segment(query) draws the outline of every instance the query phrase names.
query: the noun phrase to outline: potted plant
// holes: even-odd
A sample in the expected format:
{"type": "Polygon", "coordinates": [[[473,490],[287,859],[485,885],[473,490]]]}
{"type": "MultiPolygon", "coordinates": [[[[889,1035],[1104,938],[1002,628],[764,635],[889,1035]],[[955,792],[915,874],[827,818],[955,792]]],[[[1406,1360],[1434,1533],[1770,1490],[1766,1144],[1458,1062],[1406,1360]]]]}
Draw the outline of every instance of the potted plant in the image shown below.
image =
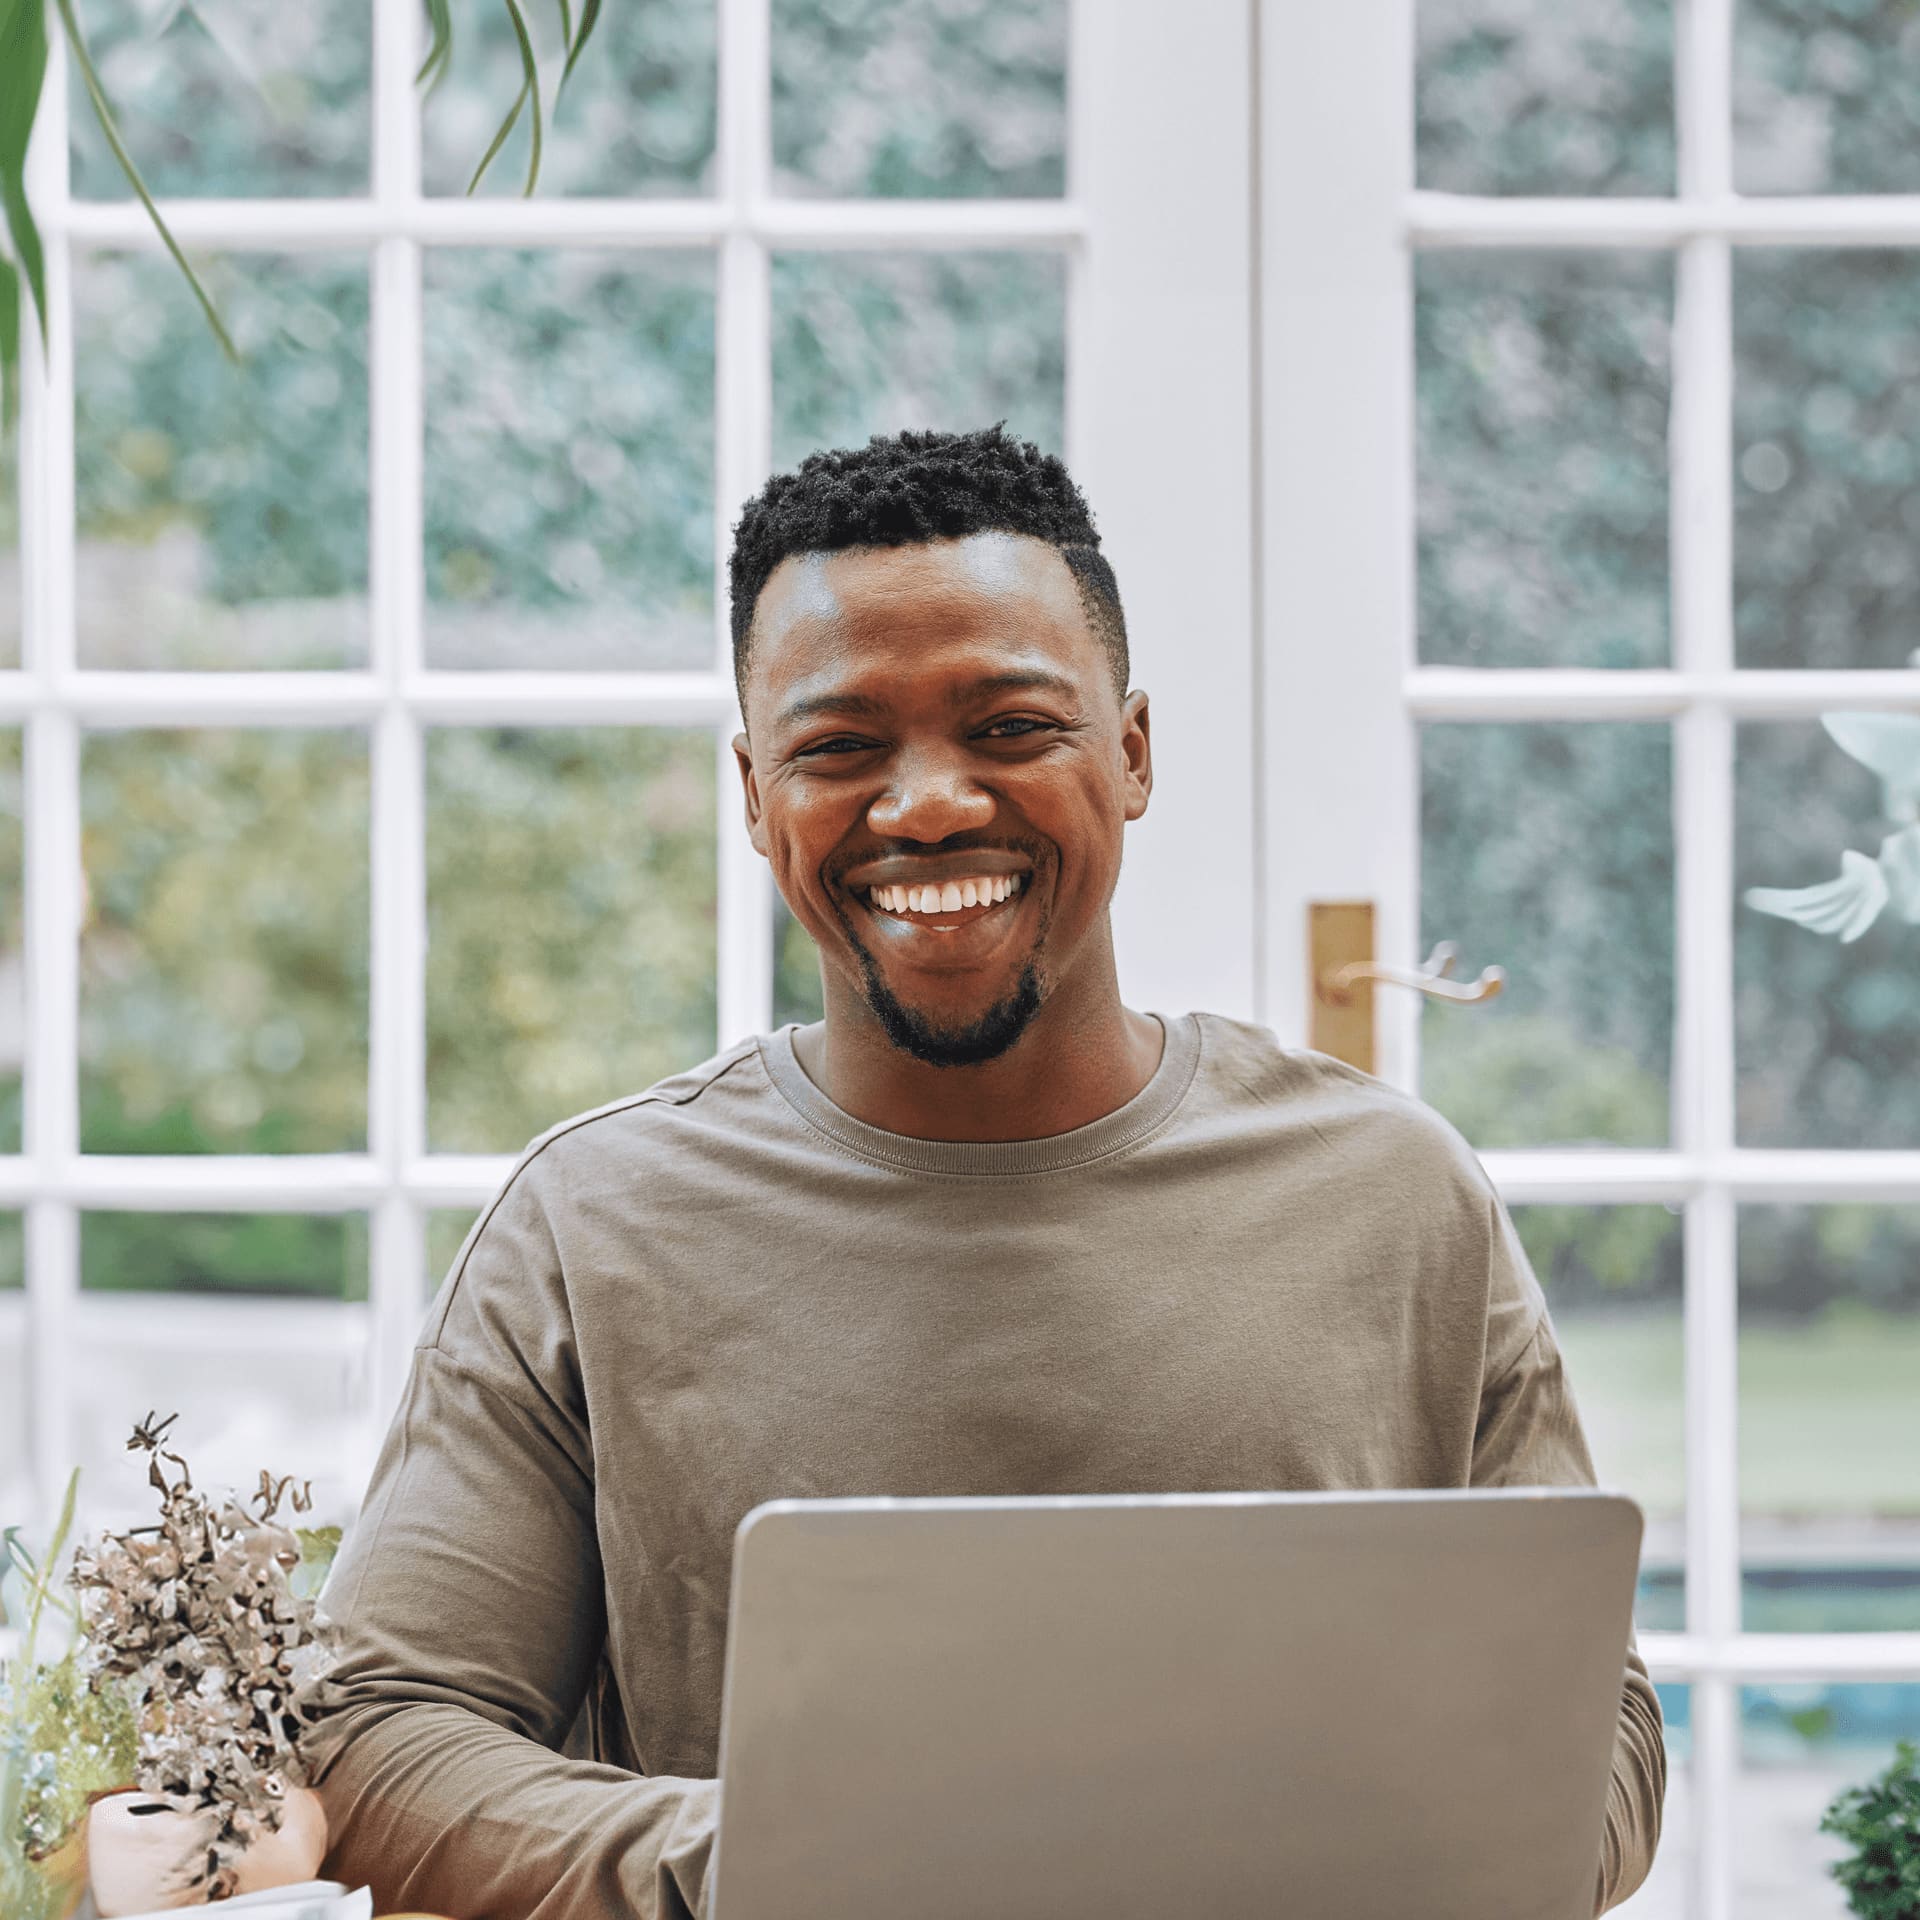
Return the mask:
{"type": "Polygon", "coordinates": [[[1843,1791],[1826,1810],[1820,1829],[1851,1844],[1851,1855],[1833,1864],[1831,1871],[1846,1891],[1850,1909],[1863,1920],[1920,1920],[1920,1745],[1902,1739],[1889,1766],[1866,1783],[1843,1791]]]}

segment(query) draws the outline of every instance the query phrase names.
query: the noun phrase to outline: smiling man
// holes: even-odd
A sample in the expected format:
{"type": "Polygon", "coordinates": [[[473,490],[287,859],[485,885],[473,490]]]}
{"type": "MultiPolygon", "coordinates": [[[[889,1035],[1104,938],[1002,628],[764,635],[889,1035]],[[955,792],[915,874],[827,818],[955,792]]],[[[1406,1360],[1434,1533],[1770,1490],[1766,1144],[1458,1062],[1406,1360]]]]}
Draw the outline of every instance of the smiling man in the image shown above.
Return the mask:
{"type": "MultiPolygon", "coordinates": [[[[749,833],[821,954],[825,1019],[763,1037],[541,1136],[469,1236],[424,1328],[403,1404],[326,1597],[347,1644],[308,1750],[334,1835],[331,1871],[374,1887],[379,1904],[509,1920],[704,1912],[733,1528],[754,1504],[780,1496],[1084,1493],[1592,1484],[1593,1470],[1542,1298],[1504,1209],[1465,1142],[1429,1108],[1369,1076],[1218,1015],[1138,1013],[1121,1001],[1108,916],[1126,831],[1152,793],[1147,695],[1130,689],[1122,602],[1085,504],[1060,462],[998,432],[906,435],[812,458],[748,504],[732,555],[734,654],[746,731],[735,739],[749,833]]],[[[1628,1652],[1596,1887],[1596,1912],[1641,1883],[1658,1837],[1665,1768],[1657,1701],[1637,1654],[1628,1652]]]]}

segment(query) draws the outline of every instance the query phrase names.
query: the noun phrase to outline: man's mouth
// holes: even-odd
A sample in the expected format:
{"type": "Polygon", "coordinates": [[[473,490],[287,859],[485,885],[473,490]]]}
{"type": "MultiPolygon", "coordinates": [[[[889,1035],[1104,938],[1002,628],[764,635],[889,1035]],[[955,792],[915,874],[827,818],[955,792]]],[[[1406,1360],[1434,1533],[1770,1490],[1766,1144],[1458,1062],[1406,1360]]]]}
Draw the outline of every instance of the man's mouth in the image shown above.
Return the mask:
{"type": "Polygon", "coordinates": [[[1021,893],[1026,875],[985,875],[914,885],[871,886],[856,891],[878,913],[936,931],[952,929],[979,920],[1021,893]]]}

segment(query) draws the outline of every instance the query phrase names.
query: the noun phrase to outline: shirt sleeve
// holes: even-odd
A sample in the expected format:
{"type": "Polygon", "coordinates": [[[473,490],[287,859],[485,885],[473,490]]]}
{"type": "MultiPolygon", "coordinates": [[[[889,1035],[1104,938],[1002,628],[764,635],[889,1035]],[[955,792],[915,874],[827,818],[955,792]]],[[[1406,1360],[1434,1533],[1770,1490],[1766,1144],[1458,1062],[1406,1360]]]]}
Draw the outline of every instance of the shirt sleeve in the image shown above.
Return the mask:
{"type": "Polygon", "coordinates": [[[321,1600],[340,1632],[341,1661],[315,1695],[319,1719],[301,1745],[329,1824],[328,1874],[373,1889],[376,1911],[425,1910],[476,1920],[680,1920],[700,1912],[717,1810],[716,1781],[643,1775],[563,1753],[601,1659],[606,1629],[590,1449],[570,1361],[570,1322],[541,1208],[523,1183],[510,1185],[467,1245],[430,1319],[361,1510],[321,1600]]]}
{"type": "MultiPolygon", "coordinates": [[[[1543,1297],[1502,1201],[1489,1190],[1488,1362],[1475,1437],[1471,1485],[1592,1486],[1597,1478],[1543,1297]]],[[[1596,1887],[1596,1915],[1626,1900],[1646,1880],[1660,1837],[1666,1770],[1662,1717],[1656,1692],[1630,1633],[1626,1651],[1596,1887]]]]}

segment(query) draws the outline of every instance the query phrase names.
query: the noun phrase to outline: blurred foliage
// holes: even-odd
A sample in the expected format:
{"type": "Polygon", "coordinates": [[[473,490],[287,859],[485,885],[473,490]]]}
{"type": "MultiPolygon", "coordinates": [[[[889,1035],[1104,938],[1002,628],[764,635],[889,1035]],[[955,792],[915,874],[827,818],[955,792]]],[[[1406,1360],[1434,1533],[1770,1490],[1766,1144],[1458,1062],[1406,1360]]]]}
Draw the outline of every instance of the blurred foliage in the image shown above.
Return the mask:
{"type": "Polygon", "coordinates": [[[569,1112],[609,1101],[711,1055],[716,1043],[715,756],[708,731],[643,727],[614,729],[432,729],[427,738],[428,1142],[435,1151],[510,1152],[569,1112]]]}
{"type": "Polygon", "coordinates": [[[0,668],[16,667],[21,663],[21,628],[22,612],[18,479],[18,447],[15,435],[0,434],[0,668]]]}
{"type": "Polygon", "coordinates": [[[776,189],[784,193],[882,197],[1057,196],[1065,191],[1067,10],[1066,0],[921,0],[772,0],[772,127],[776,189]]]}
{"type": "Polygon", "coordinates": [[[1535,0],[1420,0],[1416,10],[1416,168],[1419,187],[1463,193],[1541,195],[1672,193],[1675,183],[1673,0],[1583,0],[1577,6],[1546,6],[1535,0]]]}
{"type": "Polygon", "coordinates": [[[710,254],[447,249],[428,253],[425,275],[425,424],[426,650],[431,665],[452,667],[705,668],[714,656],[714,269],[710,254]]]}
{"type": "Polygon", "coordinates": [[[89,898],[80,954],[81,1134],[86,1152],[343,1152],[365,1148],[368,996],[368,744],[360,731],[205,729],[93,734],[82,743],[82,825],[89,898]]]}
{"type": "Polygon", "coordinates": [[[1868,1781],[1842,1791],[1823,1812],[1819,1830],[1843,1840],[1849,1851],[1827,1869],[1847,1893],[1849,1909],[1863,1920],[1920,1920],[1920,1743],[1905,1738],[1897,1743],[1892,1761],[1868,1781]]]}
{"type": "Polygon", "coordinates": [[[1911,253],[1877,250],[1741,250],[1734,261],[1735,371],[1735,623],[1739,663],[1751,667],[1901,667],[1920,656],[1920,321],[1920,262],[1911,253]]]}
{"type": "Polygon", "coordinates": [[[171,263],[157,256],[93,256],[75,271],[77,626],[82,665],[106,667],[326,667],[363,664],[367,656],[368,268],[364,255],[229,256],[207,263],[206,276],[244,358],[238,366],[226,360],[171,263]]]}
{"type": "Polygon", "coordinates": [[[447,1276],[470,1231],[480,1217],[478,1212],[470,1209],[430,1209],[425,1220],[425,1239],[427,1282],[430,1288],[437,1288],[447,1276]]]}
{"type": "Polygon", "coordinates": [[[1742,1319],[1795,1319],[1839,1312],[1920,1314],[1920,1206],[1895,1206],[1877,1203],[1830,1203],[1818,1205],[1747,1205],[1739,1214],[1739,1288],[1742,1319]]]}
{"type": "MultiPolygon", "coordinates": [[[[366,192],[370,178],[372,36],[368,0],[303,0],[299,6],[264,6],[236,0],[86,0],[83,25],[103,84],[149,188],[159,196],[332,196],[366,192]]],[[[76,73],[69,84],[73,192],[84,198],[127,198],[129,186],[105,143],[76,73]]]]}
{"type": "Polygon", "coordinates": [[[1663,724],[1611,723],[1433,724],[1421,729],[1422,952],[1444,938],[1459,944],[1462,978],[1493,962],[1507,968],[1507,985],[1496,999],[1470,1007],[1428,1004],[1422,1025],[1423,1093],[1478,1146],[1567,1144],[1664,1145],[1669,1137],[1668,1099],[1673,1017],[1673,873],[1670,733],[1663,724]]]}
{"type": "Polygon", "coordinates": [[[1683,1290],[1683,1233],[1680,1212],[1662,1205],[1546,1205],[1519,1204],[1510,1210],[1514,1226],[1556,1318],[1601,1304],[1658,1302],[1677,1309],[1683,1290]]]}
{"type": "Polygon", "coordinates": [[[1420,658],[1424,663],[1486,667],[1655,667],[1669,664],[1667,447],[1673,268],[1671,255],[1531,253],[1429,253],[1416,259],[1417,512],[1420,658]]]}
{"type": "MultiPolygon", "coordinates": [[[[604,7],[586,49],[546,121],[538,190],[544,194],[615,195],[694,194],[714,191],[715,129],[717,125],[715,0],[619,0],[604,7]]],[[[423,178],[427,193],[462,195],[523,78],[518,41],[504,6],[456,7],[451,63],[427,97],[423,123],[423,178]]],[[[518,194],[525,185],[531,122],[523,115],[478,188],[481,195],[518,194]]],[[[562,70],[559,8],[524,8],[549,102],[562,70]]]]}
{"type": "Polygon", "coordinates": [[[263,1214],[131,1213],[95,1211],[81,1216],[81,1285],[84,1290],[222,1294],[268,1292],[288,1296],[364,1301],[368,1296],[368,1217],[362,1213],[331,1215],[263,1214]]]}
{"type": "Polygon", "coordinates": [[[774,897],[774,985],[772,1021],[775,1028],[790,1023],[809,1024],[824,1017],[824,997],[818,949],[776,890],[774,897]]]}
{"type": "Polygon", "coordinates": [[[774,464],[788,469],[817,447],[861,445],[874,433],[913,428],[963,429],[1006,419],[1011,431],[1053,452],[1064,445],[1065,261],[1051,252],[875,253],[806,251],[775,255],[772,265],[774,464]]]}
{"type": "Polygon", "coordinates": [[[19,1213],[0,1213],[0,1292],[24,1288],[24,1222],[19,1213]]]}
{"type": "Polygon", "coordinates": [[[1739,0],[1734,41],[1734,186],[1744,194],[1913,192],[1920,181],[1920,5],[1914,0],[1739,0]]]}

